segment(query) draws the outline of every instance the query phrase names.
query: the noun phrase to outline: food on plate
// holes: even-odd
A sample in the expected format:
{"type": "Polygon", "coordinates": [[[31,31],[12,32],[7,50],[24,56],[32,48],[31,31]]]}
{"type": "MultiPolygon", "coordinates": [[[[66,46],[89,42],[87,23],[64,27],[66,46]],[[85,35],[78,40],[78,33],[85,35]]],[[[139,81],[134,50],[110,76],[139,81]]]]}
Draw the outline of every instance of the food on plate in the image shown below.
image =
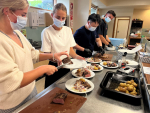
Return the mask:
{"type": "Polygon", "coordinates": [[[104,54],[103,56],[101,53],[98,53],[96,54],[92,57],[97,58],[108,58],[108,55],[104,54]]]}
{"type": "Polygon", "coordinates": [[[137,85],[134,81],[135,80],[131,80],[129,81],[125,82],[127,83],[120,83],[119,86],[114,90],[122,92],[133,95],[135,96],[139,94],[139,90],[136,89],[137,85]]]}
{"type": "Polygon", "coordinates": [[[75,72],[76,76],[81,77],[90,77],[91,76],[91,72],[87,69],[85,68],[82,68],[78,69],[76,73],[75,72]]]}
{"type": "Polygon", "coordinates": [[[77,79],[74,85],[73,90],[77,91],[78,92],[86,92],[87,90],[87,89],[91,88],[91,85],[84,79],[82,78],[78,80],[77,79]]]}
{"type": "Polygon", "coordinates": [[[92,63],[90,66],[87,66],[88,69],[93,70],[100,70],[102,68],[97,64],[92,63]]]}
{"type": "Polygon", "coordinates": [[[57,93],[55,97],[54,97],[52,101],[54,102],[52,103],[63,104],[64,104],[65,100],[67,96],[67,94],[65,93],[57,93]]]}
{"type": "Polygon", "coordinates": [[[87,58],[87,61],[90,62],[100,62],[102,60],[98,58],[90,57],[92,58],[87,58]]]}
{"type": "Polygon", "coordinates": [[[110,61],[107,61],[103,62],[103,65],[109,67],[116,67],[117,65],[117,64],[110,61]]]}
{"type": "Polygon", "coordinates": [[[69,59],[71,58],[67,57],[62,60],[62,61],[64,64],[69,63],[69,64],[73,64],[73,62],[69,59]]]}

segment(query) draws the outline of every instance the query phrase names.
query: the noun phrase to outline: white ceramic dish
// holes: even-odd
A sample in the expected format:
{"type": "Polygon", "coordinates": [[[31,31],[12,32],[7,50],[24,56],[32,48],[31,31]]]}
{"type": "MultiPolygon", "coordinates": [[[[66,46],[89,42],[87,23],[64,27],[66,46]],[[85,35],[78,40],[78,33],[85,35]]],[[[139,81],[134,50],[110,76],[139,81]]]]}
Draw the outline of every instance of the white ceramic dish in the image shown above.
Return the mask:
{"type": "Polygon", "coordinates": [[[73,64],[65,65],[64,68],[72,69],[84,67],[88,64],[87,63],[85,60],[72,59],[70,60],[74,63],[73,64]]]}
{"type": "Polygon", "coordinates": [[[99,63],[103,61],[100,59],[99,60],[101,61],[97,62],[94,62],[88,61],[92,58],[86,58],[86,61],[90,63],[99,63]]]}
{"type": "Polygon", "coordinates": [[[114,47],[110,47],[106,46],[106,49],[109,51],[113,51],[117,48],[113,46],[114,47]]]}
{"type": "MultiPolygon", "coordinates": [[[[132,60],[126,59],[126,62],[127,60],[129,64],[126,64],[127,66],[136,67],[139,65],[138,62],[132,60]]],[[[118,63],[122,62],[120,61],[122,60],[118,60],[118,63]]]]}
{"type": "MultiPolygon", "coordinates": [[[[93,78],[95,75],[96,74],[92,71],[88,69],[90,71],[91,75],[90,77],[82,77],[85,78],[93,78]]],[[[78,77],[79,78],[75,73],[76,73],[78,69],[75,69],[71,72],[74,77],[78,77]]]]}
{"type": "MultiPolygon", "coordinates": [[[[100,67],[100,69],[98,70],[91,70],[96,72],[97,71],[102,71],[103,69],[103,67],[99,65],[100,67]]],[[[86,68],[87,66],[91,66],[91,64],[87,64],[86,68]]],[[[98,64],[97,63],[97,65],[98,65],[98,64]]]]}
{"type": "Polygon", "coordinates": [[[86,79],[82,77],[78,77],[80,78],[73,78],[69,80],[65,83],[65,87],[70,91],[72,92],[81,94],[90,92],[94,89],[94,85],[91,81],[86,79]],[[92,87],[88,89],[84,92],[78,92],[74,90],[73,89],[74,83],[75,85],[76,80],[79,80],[81,78],[85,79],[85,81],[87,81],[91,86],[92,87]]]}
{"type": "Polygon", "coordinates": [[[103,65],[103,62],[107,62],[105,61],[104,61],[100,63],[100,65],[106,68],[113,69],[118,68],[118,63],[117,65],[116,63],[117,66],[115,67],[108,67],[107,65],[103,65]]]}

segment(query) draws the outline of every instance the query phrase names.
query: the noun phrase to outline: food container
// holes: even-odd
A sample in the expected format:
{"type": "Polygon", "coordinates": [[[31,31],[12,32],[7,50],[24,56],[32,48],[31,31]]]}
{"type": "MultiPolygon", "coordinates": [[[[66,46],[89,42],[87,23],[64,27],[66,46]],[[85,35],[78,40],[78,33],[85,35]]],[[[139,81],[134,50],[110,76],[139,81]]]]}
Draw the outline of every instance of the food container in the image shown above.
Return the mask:
{"type": "Polygon", "coordinates": [[[138,78],[135,77],[122,75],[116,74],[114,72],[108,71],[104,77],[101,83],[100,82],[100,86],[103,90],[103,95],[109,98],[115,99],[116,100],[121,101],[134,105],[141,105],[141,99],[142,95],[141,97],[140,80],[139,82],[138,78]],[[119,85],[121,83],[126,82],[131,80],[135,80],[133,81],[135,82],[139,85],[136,88],[136,90],[139,90],[139,94],[135,96],[133,95],[122,92],[116,91],[115,88],[117,88],[119,85]]]}

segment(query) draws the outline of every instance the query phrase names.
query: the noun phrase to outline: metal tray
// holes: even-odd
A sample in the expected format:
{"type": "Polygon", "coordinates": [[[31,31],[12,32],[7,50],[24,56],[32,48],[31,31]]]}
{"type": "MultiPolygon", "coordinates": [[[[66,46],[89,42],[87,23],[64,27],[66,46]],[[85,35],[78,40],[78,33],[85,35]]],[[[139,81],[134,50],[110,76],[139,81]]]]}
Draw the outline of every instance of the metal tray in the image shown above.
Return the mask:
{"type": "Polygon", "coordinates": [[[123,101],[124,101],[128,102],[126,103],[137,104],[137,102],[138,100],[140,104],[140,99],[142,98],[140,84],[140,80],[139,82],[138,78],[130,76],[128,76],[117,74],[114,72],[108,71],[104,77],[101,83],[100,82],[100,87],[103,89],[104,93],[112,98],[123,101]],[[125,82],[130,80],[134,80],[138,85],[139,86],[135,89],[139,90],[139,94],[135,96],[133,95],[127,94],[123,92],[116,91],[115,88],[117,88],[121,82],[125,82]]]}

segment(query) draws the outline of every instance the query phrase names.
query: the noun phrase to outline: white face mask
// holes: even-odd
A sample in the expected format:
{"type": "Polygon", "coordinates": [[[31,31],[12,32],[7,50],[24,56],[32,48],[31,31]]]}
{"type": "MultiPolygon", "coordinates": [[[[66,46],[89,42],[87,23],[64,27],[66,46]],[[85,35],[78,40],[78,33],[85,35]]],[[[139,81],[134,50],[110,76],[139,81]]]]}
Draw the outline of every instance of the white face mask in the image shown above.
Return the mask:
{"type": "Polygon", "coordinates": [[[91,31],[95,31],[97,27],[90,27],[89,30],[91,31]]]}
{"type": "Polygon", "coordinates": [[[17,23],[11,22],[11,21],[8,16],[7,14],[7,16],[10,22],[10,24],[13,30],[20,30],[26,26],[27,21],[27,17],[17,16],[13,13],[17,18],[17,23]]]}
{"type": "Polygon", "coordinates": [[[106,17],[105,20],[108,24],[111,20],[109,17],[106,17]]]}
{"type": "Polygon", "coordinates": [[[59,19],[54,18],[54,24],[59,28],[63,27],[65,23],[65,19],[64,21],[57,20],[59,19]]]}

